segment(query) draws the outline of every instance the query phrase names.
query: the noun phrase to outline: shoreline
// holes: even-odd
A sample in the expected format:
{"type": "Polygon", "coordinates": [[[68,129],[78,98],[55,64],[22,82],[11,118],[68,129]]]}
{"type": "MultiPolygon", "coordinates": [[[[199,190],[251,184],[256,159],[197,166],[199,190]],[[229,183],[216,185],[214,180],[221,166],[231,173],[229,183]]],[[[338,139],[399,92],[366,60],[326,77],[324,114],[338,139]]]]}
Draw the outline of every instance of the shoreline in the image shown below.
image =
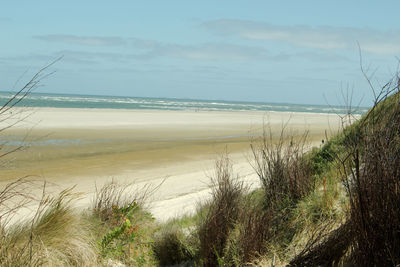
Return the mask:
{"type": "MultiPolygon", "coordinates": [[[[88,107],[84,108],[80,107],[43,107],[27,106],[22,107],[14,107],[13,110],[27,110],[50,111],[58,110],[63,111],[91,111],[132,112],[152,112],[156,113],[161,112],[181,113],[179,112],[188,113],[247,113],[251,114],[252,113],[256,114],[265,113],[288,114],[316,115],[324,115],[333,116],[342,115],[346,115],[346,113],[324,112],[295,111],[283,111],[267,110],[233,109],[228,110],[220,109],[184,109],[169,109],[141,108],[143,109],[134,108],[130,109],[126,108],[103,108],[93,107],[95,108],[88,107]]],[[[363,115],[363,114],[354,113],[353,116],[358,117],[363,115]]],[[[363,107],[366,109],[368,107],[363,107]]]]}

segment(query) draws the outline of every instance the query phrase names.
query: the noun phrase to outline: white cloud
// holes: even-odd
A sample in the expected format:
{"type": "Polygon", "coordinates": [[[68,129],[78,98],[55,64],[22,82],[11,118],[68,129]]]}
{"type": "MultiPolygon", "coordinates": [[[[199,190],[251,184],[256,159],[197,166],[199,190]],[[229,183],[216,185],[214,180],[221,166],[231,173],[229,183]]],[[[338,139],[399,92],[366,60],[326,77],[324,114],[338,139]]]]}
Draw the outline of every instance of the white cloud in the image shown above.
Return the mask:
{"type": "Polygon", "coordinates": [[[43,41],[54,42],[58,42],[72,44],[91,46],[111,46],[122,45],[125,43],[124,39],[123,39],[119,37],[113,37],[91,36],[79,36],[73,35],[57,34],[53,34],[51,35],[45,35],[33,36],[33,38],[38,39],[43,41]]]}
{"type": "Polygon", "coordinates": [[[312,27],[304,25],[286,26],[275,25],[261,22],[227,19],[208,21],[202,24],[202,26],[219,34],[224,35],[236,36],[242,38],[255,40],[278,41],[297,46],[328,50],[333,49],[351,49],[357,47],[358,41],[363,51],[377,54],[388,55],[398,55],[400,52],[400,30],[390,31],[381,31],[368,28],[336,27],[324,26],[312,27]]]}
{"type": "Polygon", "coordinates": [[[208,44],[195,45],[191,46],[189,45],[167,44],[161,44],[158,46],[153,48],[147,55],[148,57],[157,56],[167,56],[186,59],[195,60],[255,60],[266,59],[268,56],[268,52],[264,49],[259,47],[243,46],[227,44],[216,43],[210,43],[208,44]]]}

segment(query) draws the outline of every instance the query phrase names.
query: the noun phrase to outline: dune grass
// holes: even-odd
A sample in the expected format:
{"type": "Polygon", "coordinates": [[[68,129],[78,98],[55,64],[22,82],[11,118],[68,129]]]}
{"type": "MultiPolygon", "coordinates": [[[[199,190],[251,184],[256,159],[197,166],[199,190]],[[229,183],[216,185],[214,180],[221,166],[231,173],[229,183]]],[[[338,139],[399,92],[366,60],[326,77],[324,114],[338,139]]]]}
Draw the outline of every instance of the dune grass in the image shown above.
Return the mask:
{"type": "Polygon", "coordinates": [[[0,241],[0,261],[2,266],[39,266],[43,265],[52,266],[95,266],[98,262],[98,254],[94,239],[90,230],[90,224],[71,207],[70,203],[76,196],[71,193],[72,188],[62,191],[57,197],[50,197],[44,193],[39,203],[34,216],[32,220],[21,224],[11,225],[2,229],[2,235],[0,241]]]}
{"type": "Polygon", "coordinates": [[[4,201],[0,203],[4,216],[1,218],[0,257],[1,266],[106,266],[110,264],[122,264],[138,266],[155,266],[157,261],[153,255],[153,234],[156,228],[153,217],[143,207],[143,200],[146,194],[144,191],[128,194],[127,186],[111,181],[99,189],[96,195],[92,209],[80,211],[73,207],[73,201],[79,197],[71,188],[63,191],[57,196],[51,196],[45,192],[45,185],[43,185],[43,196],[38,200],[23,191],[30,182],[21,180],[8,186],[3,190],[2,195],[8,196],[7,201],[11,198],[17,198],[17,208],[12,208],[12,212],[17,211],[29,204],[36,208],[30,219],[20,223],[9,223],[8,216],[13,214],[4,212],[9,208],[4,201]]]}

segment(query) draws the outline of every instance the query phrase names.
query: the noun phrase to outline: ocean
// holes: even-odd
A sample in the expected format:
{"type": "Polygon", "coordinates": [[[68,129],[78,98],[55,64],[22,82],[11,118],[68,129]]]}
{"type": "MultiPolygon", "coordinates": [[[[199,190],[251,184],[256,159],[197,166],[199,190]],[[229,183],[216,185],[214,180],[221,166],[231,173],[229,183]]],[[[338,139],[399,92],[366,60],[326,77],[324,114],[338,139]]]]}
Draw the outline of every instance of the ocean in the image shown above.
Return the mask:
{"type": "MultiPolygon", "coordinates": [[[[51,94],[45,93],[30,93],[18,106],[35,107],[72,108],[86,108],[109,109],[128,109],[151,110],[180,110],[203,111],[262,111],[285,112],[329,113],[340,114],[345,114],[348,110],[342,106],[314,105],[278,103],[249,102],[214,100],[179,99],[173,98],[159,98],[137,97],[107,96],[84,95],[51,94]]],[[[4,105],[13,93],[8,92],[0,92],[0,106],[4,105]]],[[[363,114],[369,109],[365,107],[360,107],[352,111],[355,114],[363,114]]]]}

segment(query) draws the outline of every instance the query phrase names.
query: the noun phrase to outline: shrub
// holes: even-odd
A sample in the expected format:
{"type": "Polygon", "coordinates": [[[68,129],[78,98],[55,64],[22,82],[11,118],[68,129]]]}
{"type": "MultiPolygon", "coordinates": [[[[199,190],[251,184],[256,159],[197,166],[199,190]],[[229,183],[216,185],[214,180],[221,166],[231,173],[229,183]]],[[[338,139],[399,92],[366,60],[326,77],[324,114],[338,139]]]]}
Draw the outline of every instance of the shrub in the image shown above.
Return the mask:
{"type": "Polygon", "coordinates": [[[239,227],[238,244],[237,243],[241,263],[247,263],[254,259],[254,258],[267,252],[269,243],[274,237],[275,233],[273,229],[274,220],[276,215],[273,210],[266,210],[264,204],[250,201],[247,202],[246,209],[242,213],[240,217],[239,227]]]}
{"type": "Polygon", "coordinates": [[[297,138],[293,135],[286,134],[283,126],[280,136],[276,139],[270,128],[269,134],[265,131],[261,139],[252,141],[251,147],[254,161],[252,165],[260,180],[265,194],[265,205],[268,207],[279,206],[284,199],[291,201],[297,201],[309,193],[313,189],[314,183],[312,175],[312,167],[309,160],[303,156],[307,148],[307,133],[297,138]]]}
{"type": "Polygon", "coordinates": [[[360,145],[356,147],[350,147],[351,161],[349,165],[353,168],[349,170],[349,175],[346,179],[347,189],[349,194],[351,207],[350,218],[355,236],[354,250],[353,255],[354,263],[361,266],[367,264],[394,266],[400,263],[400,175],[399,169],[400,163],[400,94],[396,94],[372,111],[368,120],[364,121],[361,136],[354,137],[360,145]]]}
{"type": "Polygon", "coordinates": [[[232,166],[227,155],[223,155],[216,163],[216,172],[215,176],[212,180],[212,198],[208,204],[208,208],[203,219],[198,227],[198,234],[200,242],[200,247],[199,256],[204,267],[205,266],[217,266],[224,254],[224,249],[230,232],[234,227],[236,221],[240,213],[241,207],[241,201],[244,190],[243,183],[233,178],[232,166]]]}
{"type": "Polygon", "coordinates": [[[255,198],[249,198],[245,205],[246,206],[239,218],[239,228],[238,245],[241,257],[242,264],[246,264],[269,251],[273,244],[279,244],[279,246],[285,246],[290,242],[295,233],[295,230],[290,223],[290,219],[298,201],[308,195],[314,188],[314,181],[312,164],[308,157],[303,156],[308,146],[306,146],[307,134],[299,136],[290,135],[285,133],[285,127],[283,127],[279,136],[275,137],[270,129],[265,128],[263,136],[257,140],[253,140],[251,146],[253,157],[253,161],[252,165],[259,178],[262,185],[262,197],[255,198]]]}
{"type": "Polygon", "coordinates": [[[153,247],[153,249],[158,260],[160,265],[163,266],[177,264],[183,264],[194,260],[196,256],[196,247],[192,243],[194,242],[190,239],[194,238],[190,234],[185,234],[180,225],[175,225],[171,226],[166,226],[156,235],[153,247]]]}

